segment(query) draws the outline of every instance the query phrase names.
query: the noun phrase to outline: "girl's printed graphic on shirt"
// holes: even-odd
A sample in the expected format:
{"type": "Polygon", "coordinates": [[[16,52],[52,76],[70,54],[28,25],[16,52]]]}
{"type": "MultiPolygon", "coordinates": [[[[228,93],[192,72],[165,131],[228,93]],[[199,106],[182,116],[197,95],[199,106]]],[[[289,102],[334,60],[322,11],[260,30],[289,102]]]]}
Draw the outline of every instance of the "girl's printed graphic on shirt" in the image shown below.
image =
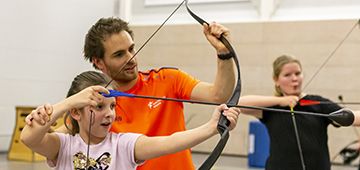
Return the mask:
{"type": "Polygon", "coordinates": [[[95,160],[94,158],[89,158],[89,166],[90,167],[86,168],[87,162],[86,155],[80,151],[73,156],[74,160],[73,159],[74,169],[77,170],[107,170],[111,162],[111,156],[109,152],[107,152],[103,153],[100,157],[95,160]]]}

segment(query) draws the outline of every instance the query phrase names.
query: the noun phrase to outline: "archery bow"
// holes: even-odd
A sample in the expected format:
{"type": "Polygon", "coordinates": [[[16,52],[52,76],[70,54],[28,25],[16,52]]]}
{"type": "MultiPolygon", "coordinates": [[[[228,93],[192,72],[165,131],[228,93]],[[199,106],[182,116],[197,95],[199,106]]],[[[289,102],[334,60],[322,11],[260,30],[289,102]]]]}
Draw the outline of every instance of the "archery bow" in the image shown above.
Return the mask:
{"type": "MultiPolygon", "coordinates": [[[[216,161],[220,155],[223,149],[224,148],[229,137],[229,122],[223,114],[221,114],[218,125],[218,130],[221,135],[221,139],[217,145],[214,150],[210,155],[208,159],[203,163],[199,169],[210,169],[216,161]]],[[[230,99],[227,103],[229,105],[236,105],[238,102],[240,95],[241,91],[241,87],[240,70],[239,65],[236,54],[232,47],[225,37],[222,34],[219,39],[225,46],[230,52],[234,60],[237,67],[238,78],[237,83],[237,84],[232,95],[230,99]]],[[[181,5],[185,2],[186,6],[187,9],[191,16],[196,19],[199,23],[204,24],[204,23],[209,24],[196,15],[189,9],[188,4],[188,0],[183,0],[175,9],[166,19],[154,32],[136,52],[119,70],[114,76],[118,75],[121,71],[123,71],[127,63],[131,61],[152,38],[162,27],[173,14],[178,10],[181,5]]],[[[114,80],[115,79],[111,79],[105,86],[105,88],[109,86],[114,80]]],[[[91,130],[91,125],[90,123],[89,130],[89,134],[91,130]]]]}
{"type": "MultiPolygon", "coordinates": [[[[336,47],[329,55],[316,71],[307,83],[302,90],[303,91],[305,90],[315,77],[320,71],[327,63],[344,42],[350,35],[358,24],[360,23],[360,19],[350,30],[346,35],[340,42],[336,47]]],[[[339,110],[334,112],[335,114],[336,112],[339,117],[336,118],[345,119],[347,120],[345,121],[340,120],[340,125],[344,124],[348,126],[349,126],[353,123],[354,117],[353,113],[350,110],[346,109],[341,109],[339,110]],[[351,116],[350,114],[351,112],[351,116]]],[[[298,142],[299,155],[302,162],[302,166],[303,170],[306,170],[305,165],[303,161],[303,154],[300,143],[299,135],[296,129],[297,128],[295,123],[296,123],[294,115],[292,115],[292,119],[294,123],[294,131],[296,136],[297,144],[298,142]]],[[[313,102],[307,101],[309,102],[308,103],[315,103],[313,102]]],[[[334,121],[334,120],[330,118],[330,119],[334,121]]],[[[307,102],[304,102],[302,103],[306,103],[307,102]]]]}
{"type": "MultiPolygon", "coordinates": [[[[221,116],[219,120],[217,128],[221,136],[221,138],[216,146],[209,156],[205,161],[200,167],[199,170],[208,170],[213,166],[223,150],[226,144],[229,137],[229,122],[223,114],[221,114],[221,116]]],[[[227,39],[222,35],[218,39],[225,45],[225,46],[229,51],[234,61],[237,68],[237,82],[235,88],[231,97],[226,104],[229,105],[236,105],[238,102],[240,97],[241,91],[241,85],[240,66],[235,51],[227,39]]],[[[188,0],[185,0],[185,5],[187,10],[192,17],[202,25],[205,24],[209,25],[206,21],[201,18],[191,11],[188,5],[188,0]]]]}
{"type": "MultiPolygon", "coordinates": [[[[221,135],[221,139],[216,147],[209,157],[205,162],[200,168],[201,169],[210,169],[213,165],[221,153],[229,137],[229,133],[228,128],[229,123],[227,119],[223,116],[219,119],[218,130],[219,131],[221,135]]],[[[237,104],[240,97],[241,92],[241,88],[240,69],[236,54],[229,42],[222,36],[219,39],[228,49],[233,57],[235,63],[237,67],[237,72],[238,78],[236,86],[232,95],[229,101],[227,102],[228,106],[236,105],[237,104]]],[[[178,9],[185,1],[186,7],[191,16],[195,19],[201,24],[208,23],[202,19],[195,14],[189,9],[188,4],[188,0],[183,0],[177,7],[167,18],[156,30],[145,42],[137,51],[119,70],[116,74],[116,75],[122,71],[124,70],[126,63],[132,60],[150,40],[160,29],[166,22],[178,9]]],[[[112,83],[113,79],[111,79],[107,84],[105,87],[109,86],[112,83]]],[[[258,109],[264,110],[266,108],[262,108],[258,107],[258,109]]],[[[90,126],[89,129],[91,128],[90,126]]]]}
{"type": "MultiPolygon", "coordinates": [[[[224,148],[229,137],[229,122],[226,118],[226,117],[221,114],[218,125],[218,130],[221,135],[221,138],[219,142],[213,151],[208,158],[200,167],[201,170],[210,169],[214,164],[220,155],[223,149],[224,148]]],[[[234,50],[226,38],[222,35],[219,39],[225,46],[229,51],[237,67],[237,83],[233,93],[230,99],[228,100],[227,104],[230,105],[235,105],[237,104],[240,97],[241,91],[241,87],[240,68],[235,51],[234,50]]],[[[125,67],[126,63],[127,63],[132,60],[149,41],[175,12],[176,12],[179,7],[185,2],[185,3],[187,10],[194,19],[198,21],[201,25],[205,23],[208,24],[208,23],[199,17],[190,10],[188,6],[188,0],[183,0],[177,7],[158,28],[145,42],[139,49],[119,70],[116,74],[116,75],[120,73],[125,67]]],[[[113,80],[112,78],[107,84],[105,87],[109,86],[113,80]]]]}

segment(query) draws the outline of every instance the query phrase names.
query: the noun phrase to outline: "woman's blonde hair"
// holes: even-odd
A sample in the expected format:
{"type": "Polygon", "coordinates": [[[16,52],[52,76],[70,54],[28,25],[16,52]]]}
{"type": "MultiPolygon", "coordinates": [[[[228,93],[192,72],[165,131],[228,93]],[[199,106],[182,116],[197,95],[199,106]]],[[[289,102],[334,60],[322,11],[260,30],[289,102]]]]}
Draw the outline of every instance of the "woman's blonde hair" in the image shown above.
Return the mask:
{"type": "MultiPolygon", "coordinates": [[[[300,61],[295,58],[295,57],[288,55],[280,55],[273,63],[273,79],[276,80],[277,80],[281,72],[284,65],[290,63],[296,63],[302,68],[300,61]]],[[[277,96],[283,96],[283,94],[280,88],[275,83],[275,90],[274,95],[277,96]]]]}

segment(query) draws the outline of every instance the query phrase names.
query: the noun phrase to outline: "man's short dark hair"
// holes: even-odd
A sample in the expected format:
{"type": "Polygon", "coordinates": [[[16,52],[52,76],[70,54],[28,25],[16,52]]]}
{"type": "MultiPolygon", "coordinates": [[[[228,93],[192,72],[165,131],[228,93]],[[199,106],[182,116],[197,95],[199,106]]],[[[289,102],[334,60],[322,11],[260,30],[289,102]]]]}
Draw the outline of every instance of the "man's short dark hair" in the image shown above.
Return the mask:
{"type": "MultiPolygon", "coordinates": [[[[86,35],[84,49],[84,54],[85,60],[90,60],[88,61],[92,62],[94,57],[95,58],[103,59],[105,50],[104,47],[103,42],[109,37],[114,34],[120,33],[121,31],[125,31],[129,33],[132,38],[133,38],[133,31],[128,27],[128,23],[124,21],[119,18],[111,17],[107,18],[102,18],[97,21],[90,29],[86,35]]],[[[94,63],[93,66],[97,69],[98,69],[96,65],[94,63]]]]}

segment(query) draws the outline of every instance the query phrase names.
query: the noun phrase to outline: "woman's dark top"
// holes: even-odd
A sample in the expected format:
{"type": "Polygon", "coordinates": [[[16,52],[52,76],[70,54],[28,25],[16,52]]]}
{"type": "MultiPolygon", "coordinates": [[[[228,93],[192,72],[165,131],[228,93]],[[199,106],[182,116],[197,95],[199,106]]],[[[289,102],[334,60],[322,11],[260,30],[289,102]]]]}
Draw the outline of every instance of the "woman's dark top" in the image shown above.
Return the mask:
{"type": "MultiPolygon", "coordinates": [[[[266,170],[302,170],[302,167],[292,119],[290,113],[284,113],[263,111],[263,117],[259,120],[264,123],[267,127],[270,139],[270,155],[266,163],[266,170]]],[[[327,127],[332,121],[325,117],[306,115],[295,114],[295,118],[296,122],[303,154],[306,170],[330,170],[330,162],[328,144],[327,127]]],[[[332,104],[323,104],[308,106],[302,106],[296,105],[294,108],[295,111],[303,111],[327,114],[342,108],[338,105],[334,103],[332,104]]],[[[303,99],[320,101],[324,101],[328,102],[329,100],[317,95],[306,95],[303,99]]],[[[289,107],[274,106],[273,108],[290,110],[289,107]]]]}

